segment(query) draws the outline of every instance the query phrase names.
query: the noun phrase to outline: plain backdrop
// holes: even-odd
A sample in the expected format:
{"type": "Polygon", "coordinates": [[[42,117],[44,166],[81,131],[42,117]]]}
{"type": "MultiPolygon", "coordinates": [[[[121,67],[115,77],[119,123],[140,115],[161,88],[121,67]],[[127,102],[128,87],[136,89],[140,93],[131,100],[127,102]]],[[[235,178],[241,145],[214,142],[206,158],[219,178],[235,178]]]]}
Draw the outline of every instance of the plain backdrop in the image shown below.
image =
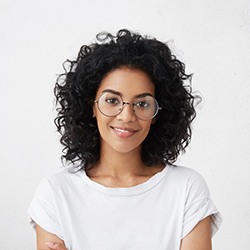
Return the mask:
{"type": "Polygon", "coordinates": [[[186,153],[179,158],[178,164],[193,168],[202,174],[208,183],[214,202],[222,214],[224,219],[222,226],[213,240],[215,250],[249,250],[250,224],[250,94],[249,80],[250,76],[250,4],[249,0],[129,0],[87,0],[42,0],[38,1],[26,0],[0,0],[0,152],[0,249],[7,250],[23,249],[28,250],[35,249],[35,234],[29,223],[27,209],[39,181],[45,176],[60,170],[61,166],[60,158],[61,148],[53,121],[55,114],[53,88],[57,75],[63,72],[62,63],[67,59],[75,59],[80,46],[92,42],[99,31],[115,32],[122,27],[153,36],[169,44],[178,58],[186,62],[187,73],[194,73],[192,86],[203,96],[203,102],[197,109],[198,114],[193,126],[193,139],[186,153]]]}

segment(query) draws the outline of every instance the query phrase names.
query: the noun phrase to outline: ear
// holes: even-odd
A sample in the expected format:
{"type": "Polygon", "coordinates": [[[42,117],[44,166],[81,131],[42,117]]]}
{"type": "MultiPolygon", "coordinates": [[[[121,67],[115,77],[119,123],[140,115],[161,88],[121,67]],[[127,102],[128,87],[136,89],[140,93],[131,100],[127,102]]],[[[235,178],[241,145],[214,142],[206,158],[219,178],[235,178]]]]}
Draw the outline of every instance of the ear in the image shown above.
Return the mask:
{"type": "Polygon", "coordinates": [[[155,124],[157,119],[156,118],[156,117],[152,119],[151,124],[152,125],[154,125],[155,124]]]}
{"type": "Polygon", "coordinates": [[[93,100],[89,100],[88,104],[92,107],[92,114],[93,112],[92,117],[92,118],[96,117],[96,106],[94,101],[93,100]]]}
{"type": "Polygon", "coordinates": [[[96,113],[95,106],[94,104],[92,109],[93,113],[92,118],[96,117],[96,113]]]}

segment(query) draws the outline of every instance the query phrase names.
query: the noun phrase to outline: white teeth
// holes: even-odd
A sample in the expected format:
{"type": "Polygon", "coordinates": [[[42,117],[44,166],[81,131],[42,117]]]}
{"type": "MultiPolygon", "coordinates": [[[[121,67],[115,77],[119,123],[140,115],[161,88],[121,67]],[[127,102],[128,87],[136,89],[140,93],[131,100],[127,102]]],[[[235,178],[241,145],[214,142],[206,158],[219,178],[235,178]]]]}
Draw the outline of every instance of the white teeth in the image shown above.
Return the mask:
{"type": "Polygon", "coordinates": [[[122,133],[129,132],[128,130],[118,129],[120,128],[113,128],[117,131],[122,132],[122,133]]]}

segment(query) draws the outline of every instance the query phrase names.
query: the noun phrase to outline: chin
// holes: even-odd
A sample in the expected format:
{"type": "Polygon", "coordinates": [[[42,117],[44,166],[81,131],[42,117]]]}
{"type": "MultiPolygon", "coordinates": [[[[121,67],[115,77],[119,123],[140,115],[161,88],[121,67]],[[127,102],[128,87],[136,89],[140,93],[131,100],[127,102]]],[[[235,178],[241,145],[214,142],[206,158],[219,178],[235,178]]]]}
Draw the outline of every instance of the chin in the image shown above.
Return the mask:
{"type": "Polygon", "coordinates": [[[111,147],[116,153],[124,154],[139,153],[141,149],[141,146],[135,145],[134,147],[130,145],[126,146],[124,144],[122,145],[115,145],[111,147]]]}

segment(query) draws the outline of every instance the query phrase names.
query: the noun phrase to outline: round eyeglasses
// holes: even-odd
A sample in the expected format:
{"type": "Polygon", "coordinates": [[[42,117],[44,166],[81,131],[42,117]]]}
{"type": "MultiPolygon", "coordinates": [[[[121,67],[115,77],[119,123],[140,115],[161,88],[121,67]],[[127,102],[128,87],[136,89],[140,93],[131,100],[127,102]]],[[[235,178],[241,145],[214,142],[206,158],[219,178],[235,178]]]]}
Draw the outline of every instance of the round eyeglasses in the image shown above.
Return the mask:
{"type": "Polygon", "coordinates": [[[97,103],[99,111],[104,115],[110,117],[114,117],[121,113],[123,109],[125,104],[130,105],[132,105],[133,109],[133,111],[136,117],[142,120],[149,120],[155,117],[161,108],[156,100],[153,96],[147,95],[141,96],[134,99],[132,103],[126,102],[124,102],[121,96],[113,93],[107,92],[105,92],[96,100],[93,102],[97,103]]]}

